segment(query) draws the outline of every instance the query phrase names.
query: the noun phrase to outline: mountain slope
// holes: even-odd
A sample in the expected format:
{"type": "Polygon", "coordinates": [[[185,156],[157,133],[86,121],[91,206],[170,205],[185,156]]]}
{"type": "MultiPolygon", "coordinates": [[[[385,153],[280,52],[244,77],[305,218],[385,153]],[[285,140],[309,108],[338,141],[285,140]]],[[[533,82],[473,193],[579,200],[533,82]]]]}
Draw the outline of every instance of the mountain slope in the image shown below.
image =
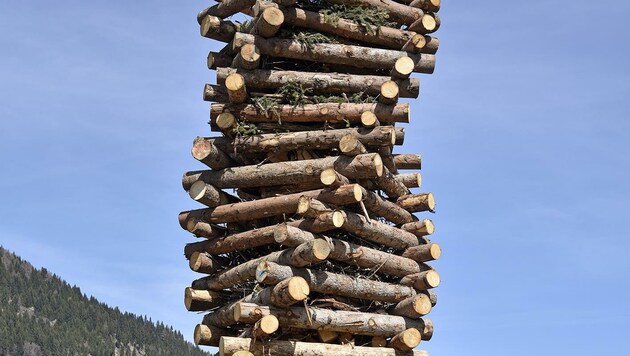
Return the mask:
{"type": "Polygon", "coordinates": [[[29,263],[0,247],[0,355],[171,355],[209,355],[184,340],[182,334],[159,322],[155,324],[149,319],[128,313],[123,313],[117,308],[112,308],[92,297],[88,298],[77,286],[73,287],[45,269],[37,270],[29,263]]]}

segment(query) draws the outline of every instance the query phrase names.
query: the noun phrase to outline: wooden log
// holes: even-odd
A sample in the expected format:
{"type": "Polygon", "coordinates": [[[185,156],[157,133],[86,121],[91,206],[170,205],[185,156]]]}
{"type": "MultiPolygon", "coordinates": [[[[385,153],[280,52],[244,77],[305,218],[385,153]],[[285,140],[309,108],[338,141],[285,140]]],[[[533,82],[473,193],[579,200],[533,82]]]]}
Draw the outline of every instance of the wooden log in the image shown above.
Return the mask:
{"type": "Polygon", "coordinates": [[[441,0],[400,0],[400,2],[407,4],[410,6],[414,7],[419,8],[425,11],[438,12],[440,9],[441,4],[441,0]]]}
{"type": "Polygon", "coordinates": [[[297,106],[289,105],[280,105],[268,112],[263,112],[253,104],[235,105],[212,103],[211,108],[211,119],[220,127],[217,119],[220,114],[227,112],[248,122],[253,123],[287,123],[343,123],[358,124],[363,113],[367,111],[372,112],[376,115],[381,123],[389,124],[397,122],[408,123],[410,114],[409,104],[386,105],[378,103],[373,104],[369,103],[364,104],[348,103],[339,104],[335,103],[309,104],[297,106]]]}
{"type": "Polygon", "coordinates": [[[432,193],[425,193],[421,194],[405,195],[397,199],[396,204],[410,212],[420,212],[427,211],[434,212],[435,208],[435,201],[434,197],[432,193]]]}
{"type": "Polygon", "coordinates": [[[391,303],[397,303],[416,294],[412,286],[406,286],[376,281],[345,275],[338,274],[330,272],[313,270],[305,268],[294,268],[269,261],[264,261],[258,265],[256,273],[256,278],[258,282],[270,285],[274,285],[285,279],[295,276],[299,276],[305,279],[310,287],[311,291],[364,300],[379,301],[391,303]]]}
{"type": "MultiPolygon", "coordinates": [[[[400,90],[398,84],[394,81],[390,80],[382,84],[380,89],[380,93],[378,97],[379,102],[386,104],[394,104],[398,102],[399,94],[400,90]]],[[[407,58],[409,57],[404,57],[407,58]]]]}
{"type": "Polygon", "coordinates": [[[277,318],[273,315],[266,315],[260,319],[249,329],[244,332],[240,337],[244,337],[256,339],[260,339],[268,337],[277,331],[279,327],[279,322],[277,318]]]}
{"type": "Polygon", "coordinates": [[[410,213],[396,204],[382,198],[377,194],[366,189],[367,192],[363,201],[367,209],[373,216],[382,217],[396,224],[403,224],[412,223],[416,218],[410,213]]]}
{"type": "Polygon", "coordinates": [[[203,100],[213,102],[226,102],[230,100],[227,94],[227,91],[224,86],[217,85],[211,84],[205,84],[203,92],[203,100]]]}
{"type": "Polygon", "coordinates": [[[225,21],[218,17],[209,15],[205,17],[202,21],[200,25],[200,32],[201,36],[224,42],[230,42],[233,38],[237,30],[236,26],[230,21],[225,21]]]}
{"type": "Polygon", "coordinates": [[[395,164],[392,153],[392,146],[381,146],[376,149],[376,151],[381,157],[383,161],[384,166],[389,170],[389,172],[395,175],[399,174],[398,170],[395,164]]]}
{"type": "Polygon", "coordinates": [[[435,55],[420,53],[410,53],[396,50],[338,44],[321,43],[305,46],[297,40],[281,39],[265,39],[259,36],[241,33],[236,33],[232,42],[232,49],[239,48],[248,43],[256,45],[264,55],[283,58],[287,58],[333,64],[365,69],[371,69],[392,68],[400,57],[409,56],[415,64],[414,72],[432,74],[435,67],[435,55]]]}
{"type": "Polygon", "coordinates": [[[208,69],[215,69],[218,67],[223,67],[230,66],[234,58],[230,55],[226,53],[218,52],[209,52],[207,59],[207,65],[208,69]]]}
{"type": "Polygon", "coordinates": [[[407,286],[411,286],[417,290],[426,290],[438,287],[440,283],[440,276],[436,271],[432,270],[428,270],[423,272],[407,276],[401,279],[400,283],[407,286]]]}
{"type": "Polygon", "coordinates": [[[322,158],[310,160],[285,162],[236,167],[217,171],[204,171],[188,172],[184,174],[182,181],[184,189],[188,190],[194,182],[200,180],[221,189],[232,188],[251,188],[265,186],[272,186],[292,184],[300,184],[319,180],[319,176],[324,169],[333,168],[341,174],[351,179],[367,179],[380,176],[383,170],[382,161],[378,154],[371,153],[350,157],[343,156],[322,158]]]}
{"type": "Polygon", "coordinates": [[[415,66],[414,61],[409,57],[400,57],[395,63],[392,69],[391,73],[391,77],[404,80],[409,78],[409,76],[413,73],[415,66]]]}
{"type": "Polygon", "coordinates": [[[439,48],[439,39],[435,37],[424,35],[425,40],[426,44],[422,51],[425,53],[432,54],[436,54],[439,48]]]}
{"type": "Polygon", "coordinates": [[[337,187],[347,184],[349,184],[349,180],[345,177],[334,170],[334,168],[328,168],[330,169],[323,170],[320,175],[320,182],[324,185],[330,189],[334,189],[337,187]]]}
{"type": "Polygon", "coordinates": [[[414,22],[410,25],[409,24],[408,30],[421,34],[427,34],[435,32],[438,30],[440,21],[436,14],[425,14],[419,19],[414,22]]]}
{"type": "MultiPolygon", "coordinates": [[[[390,82],[390,78],[385,76],[311,72],[270,70],[240,70],[233,68],[217,68],[217,83],[222,85],[229,74],[236,73],[242,74],[246,85],[251,90],[275,90],[291,82],[301,85],[305,89],[309,89],[315,94],[345,94],[362,92],[368,95],[376,96],[382,94],[384,84],[390,82]]],[[[413,98],[418,98],[420,87],[420,81],[414,78],[406,80],[409,76],[396,83],[400,97],[413,98]]],[[[411,61],[411,69],[415,68],[414,63],[408,56],[404,62],[411,61]]],[[[400,58],[396,63],[402,60],[400,58]]]]}
{"type": "Polygon", "coordinates": [[[421,9],[401,4],[391,0],[329,0],[330,2],[338,4],[345,5],[368,7],[378,7],[387,11],[389,16],[389,20],[409,25],[424,15],[423,11],[421,9]]]}
{"type": "Polygon", "coordinates": [[[180,213],[180,221],[186,221],[191,218],[193,218],[211,223],[221,223],[243,221],[247,221],[285,214],[294,213],[298,208],[299,201],[301,197],[313,197],[332,204],[339,205],[353,204],[362,201],[365,190],[357,184],[349,184],[340,187],[334,190],[324,189],[314,190],[287,195],[229,204],[218,206],[214,208],[208,208],[189,211],[180,213]]]}
{"type": "MultiPolygon", "coordinates": [[[[368,30],[363,26],[356,22],[345,19],[340,19],[335,22],[328,21],[325,16],[317,12],[309,11],[298,8],[284,8],[283,10],[286,23],[294,26],[311,29],[320,32],[332,34],[341,37],[382,47],[399,50],[403,49],[409,52],[417,52],[421,51],[425,44],[424,38],[413,32],[381,26],[376,29],[368,30]]],[[[265,6],[261,6],[258,10],[265,8],[265,6]]]]}
{"type": "Polygon", "coordinates": [[[418,263],[411,259],[351,243],[336,239],[329,239],[332,246],[329,258],[335,260],[344,262],[348,264],[371,269],[376,272],[392,276],[404,277],[408,275],[421,272],[422,270],[418,263]]]}
{"type": "Polygon", "coordinates": [[[345,212],[346,218],[344,223],[341,228],[345,231],[349,232],[363,239],[379,244],[396,249],[405,249],[419,244],[418,239],[415,235],[395,227],[378,222],[374,220],[367,220],[364,216],[349,212],[345,212]]]}
{"type": "Polygon", "coordinates": [[[421,332],[423,340],[429,338],[428,334],[423,333],[425,322],[421,319],[415,320],[398,316],[347,311],[335,311],[317,308],[294,307],[286,309],[259,305],[251,303],[237,303],[234,309],[234,316],[237,321],[244,323],[254,323],[263,316],[272,314],[277,316],[282,326],[313,330],[329,330],[339,332],[346,332],[357,335],[384,336],[393,336],[409,328],[416,328],[421,332]]]}
{"type": "MultiPolygon", "coordinates": [[[[194,200],[199,202],[209,207],[215,207],[231,203],[239,202],[241,200],[229,194],[228,194],[217,188],[211,185],[201,181],[196,181],[190,188],[188,192],[190,197],[194,200]]],[[[201,220],[196,221],[200,222],[201,220]]]]}
{"type": "Polygon", "coordinates": [[[198,324],[195,328],[194,333],[194,341],[196,345],[213,346],[219,346],[220,338],[225,335],[229,335],[229,332],[223,329],[207,325],[198,324]]]}
{"type": "Polygon", "coordinates": [[[270,261],[292,266],[297,267],[302,267],[325,260],[330,253],[330,247],[325,240],[317,239],[300,245],[294,248],[274,252],[268,255],[246,262],[235,267],[221,272],[212,276],[204,277],[193,281],[192,286],[195,289],[206,289],[218,291],[232,287],[243,282],[255,280],[257,275],[257,267],[261,262],[270,261]]]}
{"type": "Polygon", "coordinates": [[[278,307],[286,308],[306,299],[310,293],[310,288],[307,282],[301,277],[291,277],[291,278],[281,281],[272,288],[271,300],[271,304],[278,307]]]}
{"type": "Polygon", "coordinates": [[[201,24],[204,18],[209,15],[214,16],[221,18],[229,17],[241,11],[252,7],[256,2],[256,0],[223,0],[215,5],[207,8],[198,13],[197,17],[197,21],[201,24]]]}
{"type": "Polygon", "coordinates": [[[240,351],[238,351],[232,354],[232,356],[254,356],[254,354],[248,351],[242,350],[240,351]]]}
{"type": "Polygon", "coordinates": [[[194,158],[211,168],[217,170],[233,166],[236,164],[230,157],[218,148],[211,142],[201,137],[197,137],[193,143],[193,147],[191,152],[194,158]]]}
{"type": "Polygon", "coordinates": [[[388,346],[395,349],[403,351],[411,351],[420,344],[421,340],[421,334],[416,328],[410,328],[396,335],[389,341],[388,346]]]}
{"type": "Polygon", "coordinates": [[[196,290],[189,287],[185,289],[184,298],[184,303],[187,310],[192,312],[201,311],[205,311],[213,308],[219,305],[222,301],[222,299],[218,293],[210,291],[204,290],[196,290]]]}
{"type": "Polygon", "coordinates": [[[349,134],[354,136],[364,145],[368,147],[387,147],[396,143],[396,130],[391,126],[382,126],[373,129],[353,128],[342,129],[320,130],[285,133],[262,134],[243,137],[237,137],[233,139],[224,137],[216,138],[208,138],[208,141],[212,141],[216,146],[227,152],[244,153],[248,154],[266,152],[274,152],[280,150],[296,150],[300,149],[313,150],[328,150],[338,147],[338,143],[344,136],[349,134]]]}
{"type": "Polygon", "coordinates": [[[380,126],[380,122],[377,117],[376,114],[370,111],[366,111],[361,114],[360,121],[362,123],[360,124],[366,128],[374,128],[378,126],[380,126]]]}
{"type": "Polygon", "coordinates": [[[383,174],[375,179],[374,180],[378,187],[386,193],[390,198],[394,198],[406,196],[409,196],[411,193],[404,183],[398,181],[392,173],[385,167],[383,167],[383,174]]]}
{"type": "MultiPolygon", "coordinates": [[[[253,44],[246,44],[240,48],[236,55],[231,63],[232,67],[245,69],[246,70],[252,70],[258,68],[260,64],[261,56],[260,52],[257,47],[253,44]]],[[[220,68],[216,68],[217,70],[220,68]]]]}
{"type": "Polygon", "coordinates": [[[402,173],[404,174],[399,174],[395,176],[395,179],[399,181],[404,184],[407,188],[418,188],[421,186],[422,182],[422,178],[420,173],[402,173]]]}
{"type": "Polygon", "coordinates": [[[275,36],[284,22],[284,13],[280,9],[273,7],[267,7],[258,14],[254,13],[256,17],[243,27],[241,32],[251,33],[266,38],[275,36]]]}
{"type": "Polygon", "coordinates": [[[422,165],[422,159],[421,155],[415,154],[395,154],[393,158],[397,168],[403,170],[407,169],[420,170],[422,165]]]}
{"type": "MultiPolygon", "coordinates": [[[[240,356],[235,353],[246,350],[256,356],[282,355],[301,356],[320,356],[324,355],[347,356],[428,356],[429,354],[425,351],[413,351],[403,352],[392,348],[380,347],[364,347],[349,345],[338,345],[326,343],[275,340],[268,342],[262,342],[249,338],[222,337],[220,341],[219,350],[219,356],[240,356]]],[[[318,333],[327,332],[321,329],[318,333]]]]}
{"type": "Polygon", "coordinates": [[[300,228],[300,229],[314,233],[319,233],[336,229],[340,228],[345,222],[346,216],[343,212],[339,211],[334,211],[332,212],[327,212],[318,216],[317,218],[309,219],[305,219],[294,221],[286,223],[290,226],[300,228]]]}
{"type": "Polygon", "coordinates": [[[402,316],[414,319],[415,318],[419,318],[425,315],[429,314],[432,309],[432,305],[430,297],[426,294],[421,294],[410,297],[400,302],[389,310],[389,314],[395,315],[402,316]]]}
{"type": "Polygon", "coordinates": [[[186,223],[185,230],[190,232],[196,236],[210,239],[222,236],[224,236],[226,232],[224,228],[220,227],[201,221],[197,219],[191,218],[186,223]]]}
{"type": "Polygon", "coordinates": [[[310,241],[316,239],[316,236],[309,232],[303,230],[299,228],[291,226],[285,223],[277,225],[274,230],[274,239],[276,243],[289,247],[295,247],[302,243],[310,241]]]}
{"type": "Polygon", "coordinates": [[[325,343],[331,343],[338,339],[339,333],[333,331],[325,330],[317,330],[317,333],[321,341],[325,343]]]}
{"type": "Polygon", "coordinates": [[[201,250],[212,255],[217,255],[229,253],[237,251],[251,249],[272,244],[276,241],[274,239],[275,225],[233,234],[227,236],[223,238],[205,241],[199,245],[201,246],[197,251],[201,250]]]}
{"type": "Polygon", "coordinates": [[[191,256],[189,260],[189,266],[193,271],[201,273],[210,274],[214,273],[222,267],[224,263],[222,263],[211,256],[205,253],[199,252],[194,252],[191,256]]]}
{"type": "Polygon", "coordinates": [[[441,250],[440,246],[436,243],[429,243],[431,244],[421,245],[409,248],[403,252],[402,256],[413,260],[419,262],[426,262],[440,259],[441,254],[441,250]]]}
{"type": "Polygon", "coordinates": [[[349,156],[355,156],[361,154],[365,154],[368,152],[365,146],[352,134],[349,134],[342,137],[339,141],[339,149],[344,155],[349,156]]]}
{"type": "Polygon", "coordinates": [[[227,90],[230,103],[235,104],[240,104],[245,102],[248,97],[244,79],[241,75],[237,73],[233,73],[228,76],[225,81],[225,85],[227,90]]]}

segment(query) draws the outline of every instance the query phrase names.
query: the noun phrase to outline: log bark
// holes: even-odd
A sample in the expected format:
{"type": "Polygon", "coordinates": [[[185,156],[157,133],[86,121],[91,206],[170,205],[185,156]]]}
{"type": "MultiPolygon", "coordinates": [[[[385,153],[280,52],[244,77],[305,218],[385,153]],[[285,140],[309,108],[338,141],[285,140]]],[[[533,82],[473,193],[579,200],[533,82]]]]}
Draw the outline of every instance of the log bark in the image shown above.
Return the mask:
{"type": "Polygon", "coordinates": [[[411,193],[404,183],[397,180],[395,175],[394,175],[385,167],[383,167],[383,174],[380,176],[374,179],[377,186],[382,190],[391,198],[395,198],[405,196],[409,196],[411,193]]]}
{"type": "Polygon", "coordinates": [[[374,128],[380,126],[380,122],[377,117],[376,114],[370,111],[366,111],[361,114],[360,121],[362,126],[366,128],[374,128]]]}
{"type": "Polygon", "coordinates": [[[424,13],[421,9],[401,4],[391,0],[329,0],[330,2],[343,5],[347,5],[369,7],[371,6],[375,7],[379,7],[387,11],[389,15],[389,20],[409,25],[424,15],[424,13]]]}
{"type": "Polygon", "coordinates": [[[243,27],[241,32],[251,33],[266,38],[275,36],[284,22],[284,13],[279,9],[275,7],[266,7],[264,10],[258,13],[254,12],[255,17],[243,27]]]}
{"type": "Polygon", "coordinates": [[[219,343],[222,336],[231,334],[227,330],[207,325],[198,324],[195,328],[194,333],[194,341],[196,345],[213,346],[219,346],[219,343]]]}
{"type": "Polygon", "coordinates": [[[197,21],[201,24],[204,18],[209,15],[214,16],[221,18],[229,17],[241,11],[252,7],[256,2],[256,0],[223,0],[215,5],[207,8],[198,13],[197,17],[197,21]]]}
{"type": "MultiPolygon", "coordinates": [[[[381,87],[392,79],[385,76],[344,74],[340,73],[329,73],[271,70],[239,70],[232,68],[217,68],[217,84],[223,84],[227,76],[233,73],[240,73],[245,80],[246,86],[251,90],[275,90],[290,82],[300,84],[303,88],[312,90],[313,94],[343,94],[363,92],[368,95],[376,96],[381,94],[381,87]]],[[[407,80],[408,76],[397,83],[401,98],[417,98],[420,90],[420,80],[413,78],[407,80]]],[[[403,57],[410,61],[413,69],[414,64],[409,57],[403,57]]]]}
{"type": "Polygon", "coordinates": [[[346,135],[350,134],[357,138],[364,146],[373,147],[389,146],[395,144],[396,138],[396,130],[391,126],[382,126],[372,129],[354,128],[340,129],[308,131],[285,133],[264,134],[242,137],[237,137],[233,139],[223,137],[206,139],[226,152],[244,153],[248,154],[266,152],[274,152],[280,150],[295,150],[299,149],[314,150],[329,150],[337,147],[340,139],[346,135]]]}
{"type": "Polygon", "coordinates": [[[218,291],[230,288],[243,282],[255,280],[257,272],[256,269],[261,262],[270,261],[286,265],[297,267],[303,267],[313,263],[320,262],[326,259],[330,253],[330,248],[327,242],[321,239],[317,239],[300,245],[294,248],[281,251],[277,251],[262,257],[248,261],[233,268],[226,270],[215,275],[202,278],[193,281],[192,286],[195,289],[206,289],[218,291]]]}
{"type": "Polygon", "coordinates": [[[185,224],[185,229],[193,234],[198,237],[201,237],[211,239],[218,237],[224,236],[226,232],[224,228],[213,225],[193,218],[188,220],[185,224]]]}
{"type": "Polygon", "coordinates": [[[218,67],[226,67],[231,65],[233,61],[234,57],[226,53],[218,52],[209,52],[207,59],[207,65],[208,69],[215,69],[218,67]]]}
{"type": "Polygon", "coordinates": [[[192,312],[201,311],[205,311],[213,308],[221,304],[223,301],[219,294],[215,292],[204,290],[196,290],[189,287],[185,289],[184,299],[184,303],[187,310],[192,312]]]}
{"type": "Polygon", "coordinates": [[[349,184],[349,180],[345,177],[334,170],[334,168],[328,168],[330,169],[323,170],[320,175],[320,182],[324,185],[330,189],[334,189],[337,187],[347,184],[349,184]]]}
{"type": "Polygon", "coordinates": [[[284,246],[291,247],[295,247],[302,243],[310,241],[316,239],[315,235],[309,232],[303,230],[296,227],[290,226],[287,224],[280,224],[275,227],[274,232],[274,238],[275,242],[284,246]]]}
{"type": "Polygon", "coordinates": [[[300,184],[319,180],[319,176],[324,169],[333,168],[341,174],[351,179],[367,179],[381,176],[383,168],[380,155],[372,153],[350,157],[343,156],[322,158],[310,160],[285,162],[257,165],[234,167],[218,171],[198,171],[184,173],[182,183],[185,190],[189,190],[193,183],[200,180],[221,189],[232,188],[251,188],[265,186],[272,186],[292,184],[300,184]]]}
{"type": "Polygon", "coordinates": [[[343,212],[339,211],[334,211],[322,214],[316,218],[312,219],[305,219],[294,221],[286,223],[290,226],[300,228],[300,229],[314,233],[319,233],[336,229],[340,228],[345,222],[346,216],[343,212]]]}
{"type": "Polygon", "coordinates": [[[422,159],[421,155],[415,154],[395,154],[393,158],[397,168],[398,169],[406,170],[404,169],[421,170],[421,165],[422,159]]]}
{"type": "Polygon", "coordinates": [[[220,269],[224,265],[221,261],[217,261],[216,259],[209,255],[205,253],[198,252],[194,252],[191,256],[189,260],[189,266],[191,270],[200,273],[210,274],[214,273],[220,269]]]}
{"type": "Polygon", "coordinates": [[[392,153],[392,146],[381,146],[376,149],[376,151],[381,157],[383,161],[384,166],[394,175],[398,175],[399,173],[394,161],[394,159],[392,153]]]}
{"type": "Polygon", "coordinates": [[[400,302],[389,310],[389,314],[395,315],[402,316],[414,319],[415,318],[419,318],[425,315],[429,314],[432,309],[432,304],[431,300],[429,296],[425,294],[419,294],[408,298],[400,302]]]}
{"type": "Polygon", "coordinates": [[[294,214],[298,208],[299,199],[304,196],[318,199],[331,204],[340,205],[354,204],[360,202],[363,198],[365,191],[362,187],[357,184],[349,184],[340,187],[334,190],[324,189],[314,190],[286,195],[223,205],[218,206],[214,208],[208,208],[182,212],[180,217],[180,221],[186,221],[191,218],[211,223],[220,223],[255,220],[285,214],[294,214]]]}
{"type": "Polygon", "coordinates": [[[346,332],[357,335],[384,336],[393,336],[409,328],[417,328],[421,333],[424,340],[428,339],[430,335],[423,333],[426,323],[421,319],[413,320],[408,318],[379,314],[345,311],[334,311],[325,309],[297,307],[286,309],[259,305],[251,303],[237,303],[234,309],[234,315],[236,320],[243,323],[254,323],[263,316],[272,314],[277,316],[282,326],[292,327],[313,330],[329,330],[339,332],[346,332]]]}
{"type": "Polygon", "coordinates": [[[223,86],[212,84],[205,84],[203,92],[203,100],[213,102],[225,102],[229,101],[229,99],[225,87],[223,86]]]}
{"type": "Polygon", "coordinates": [[[440,246],[436,243],[429,243],[431,244],[421,245],[409,248],[403,252],[402,256],[413,260],[421,263],[440,259],[441,254],[441,250],[440,246]]]}
{"type": "Polygon", "coordinates": [[[418,238],[414,235],[403,230],[372,220],[368,220],[363,216],[350,212],[346,212],[346,220],[341,228],[345,231],[349,232],[356,236],[369,241],[389,247],[403,250],[410,247],[419,245],[418,238]]]}
{"type": "Polygon", "coordinates": [[[220,341],[219,350],[219,356],[239,356],[235,354],[240,351],[247,350],[255,356],[283,355],[300,356],[320,356],[324,355],[347,356],[428,356],[429,354],[425,351],[413,351],[403,352],[392,348],[378,347],[359,347],[351,345],[337,345],[333,344],[295,341],[286,341],[276,340],[269,342],[262,342],[247,338],[222,337],[220,341]]]}
{"type": "Polygon", "coordinates": [[[323,63],[335,64],[364,69],[371,69],[392,68],[400,57],[409,56],[415,64],[414,72],[430,74],[435,70],[435,55],[420,53],[410,53],[401,51],[349,45],[320,43],[307,47],[297,40],[279,39],[265,39],[259,36],[240,33],[236,33],[232,42],[232,48],[239,48],[248,43],[256,45],[264,55],[323,63]]]}
{"type": "Polygon", "coordinates": [[[434,197],[432,193],[424,193],[422,194],[417,194],[401,196],[396,202],[399,206],[411,212],[420,212],[427,211],[434,212],[435,208],[435,201],[434,197]]]}
{"type": "Polygon", "coordinates": [[[260,319],[249,329],[244,332],[240,337],[252,338],[256,339],[260,339],[268,337],[277,331],[279,327],[279,322],[277,318],[273,315],[266,315],[260,319]]]}
{"type": "Polygon", "coordinates": [[[342,104],[333,103],[311,104],[298,106],[288,105],[280,105],[268,112],[264,112],[254,105],[249,104],[243,105],[234,105],[214,103],[211,106],[211,120],[215,122],[220,114],[227,112],[248,122],[255,123],[344,123],[358,124],[363,113],[367,111],[372,112],[377,116],[380,122],[387,124],[398,122],[403,123],[409,123],[410,111],[409,104],[384,105],[379,103],[371,104],[342,103],[342,104]]]}
{"type": "Polygon", "coordinates": [[[344,275],[323,271],[312,270],[304,268],[294,268],[269,261],[265,261],[258,265],[256,273],[256,279],[261,283],[274,285],[285,279],[295,276],[299,276],[305,279],[310,287],[311,291],[340,296],[365,300],[386,302],[391,303],[397,303],[416,294],[415,290],[410,286],[406,286],[382,282],[344,275]]]}
{"type": "Polygon", "coordinates": [[[405,173],[403,174],[399,174],[395,176],[395,179],[399,181],[409,188],[418,188],[421,186],[422,182],[422,178],[420,173],[405,173]]]}
{"type": "Polygon", "coordinates": [[[410,328],[396,335],[389,341],[388,346],[395,349],[403,351],[411,351],[420,344],[421,340],[421,334],[416,328],[410,328]]]}
{"type": "Polygon", "coordinates": [[[440,10],[441,4],[441,0],[400,0],[400,2],[407,4],[410,6],[419,8],[425,11],[437,12],[440,10]]]}

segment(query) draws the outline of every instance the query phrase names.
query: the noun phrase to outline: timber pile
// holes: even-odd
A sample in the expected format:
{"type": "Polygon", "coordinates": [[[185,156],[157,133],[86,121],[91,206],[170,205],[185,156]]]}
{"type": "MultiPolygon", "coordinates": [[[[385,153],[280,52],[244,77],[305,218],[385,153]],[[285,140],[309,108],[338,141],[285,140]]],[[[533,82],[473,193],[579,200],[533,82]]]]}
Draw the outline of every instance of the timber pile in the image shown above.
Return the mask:
{"type": "Polygon", "coordinates": [[[441,257],[440,247],[429,239],[435,228],[431,220],[413,214],[435,211],[434,195],[411,191],[421,185],[421,155],[392,153],[395,145],[402,145],[406,132],[398,124],[410,122],[410,106],[398,99],[419,97],[419,79],[410,76],[414,73],[433,73],[438,40],[430,34],[438,29],[440,0],[223,0],[198,13],[201,35],[227,44],[220,51],[208,53],[208,68],[216,70],[216,84],[206,84],[203,95],[210,103],[210,127],[219,135],[195,138],[191,154],[208,168],[183,174],[183,187],[203,208],[179,213],[180,226],[201,239],[184,246],[190,269],[203,275],[184,291],[187,310],[206,314],[193,333],[196,344],[218,346],[221,355],[427,355],[422,351],[412,351],[424,340],[432,339],[433,323],[425,317],[436,304],[437,297],[431,290],[440,284],[439,274],[428,263],[441,257]],[[227,20],[238,13],[252,18],[243,23],[227,20]]]}

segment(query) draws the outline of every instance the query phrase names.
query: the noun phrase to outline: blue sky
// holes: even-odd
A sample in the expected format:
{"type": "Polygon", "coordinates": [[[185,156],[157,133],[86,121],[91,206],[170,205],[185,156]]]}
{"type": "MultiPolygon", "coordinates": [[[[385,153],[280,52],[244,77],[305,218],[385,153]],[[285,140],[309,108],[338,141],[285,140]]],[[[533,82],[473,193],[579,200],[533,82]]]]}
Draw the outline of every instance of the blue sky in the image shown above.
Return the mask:
{"type": "MultiPolygon", "coordinates": [[[[444,1],[437,70],[433,76],[422,76],[422,96],[414,104],[405,147],[399,151],[422,153],[424,191],[434,191],[438,203],[435,240],[443,246],[443,257],[436,265],[442,276],[438,305],[431,316],[437,326],[434,340],[422,346],[434,355],[618,355],[630,330],[630,243],[626,224],[630,216],[630,38],[627,27],[630,4],[622,1],[536,1],[522,2],[444,1]]],[[[199,1],[110,1],[104,2],[3,0],[0,9],[0,243],[38,266],[44,266],[108,304],[169,323],[189,337],[202,315],[187,314],[182,303],[183,289],[194,277],[182,255],[183,244],[192,240],[175,222],[178,211],[196,207],[180,187],[181,173],[202,167],[189,154],[193,137],[208,134],[208,105],[201,100],[202,85],[216,78],[205,67],[206,51],[218,48],[212,41],[199,37],[194,14],[207,4],[199,1]]]]}

